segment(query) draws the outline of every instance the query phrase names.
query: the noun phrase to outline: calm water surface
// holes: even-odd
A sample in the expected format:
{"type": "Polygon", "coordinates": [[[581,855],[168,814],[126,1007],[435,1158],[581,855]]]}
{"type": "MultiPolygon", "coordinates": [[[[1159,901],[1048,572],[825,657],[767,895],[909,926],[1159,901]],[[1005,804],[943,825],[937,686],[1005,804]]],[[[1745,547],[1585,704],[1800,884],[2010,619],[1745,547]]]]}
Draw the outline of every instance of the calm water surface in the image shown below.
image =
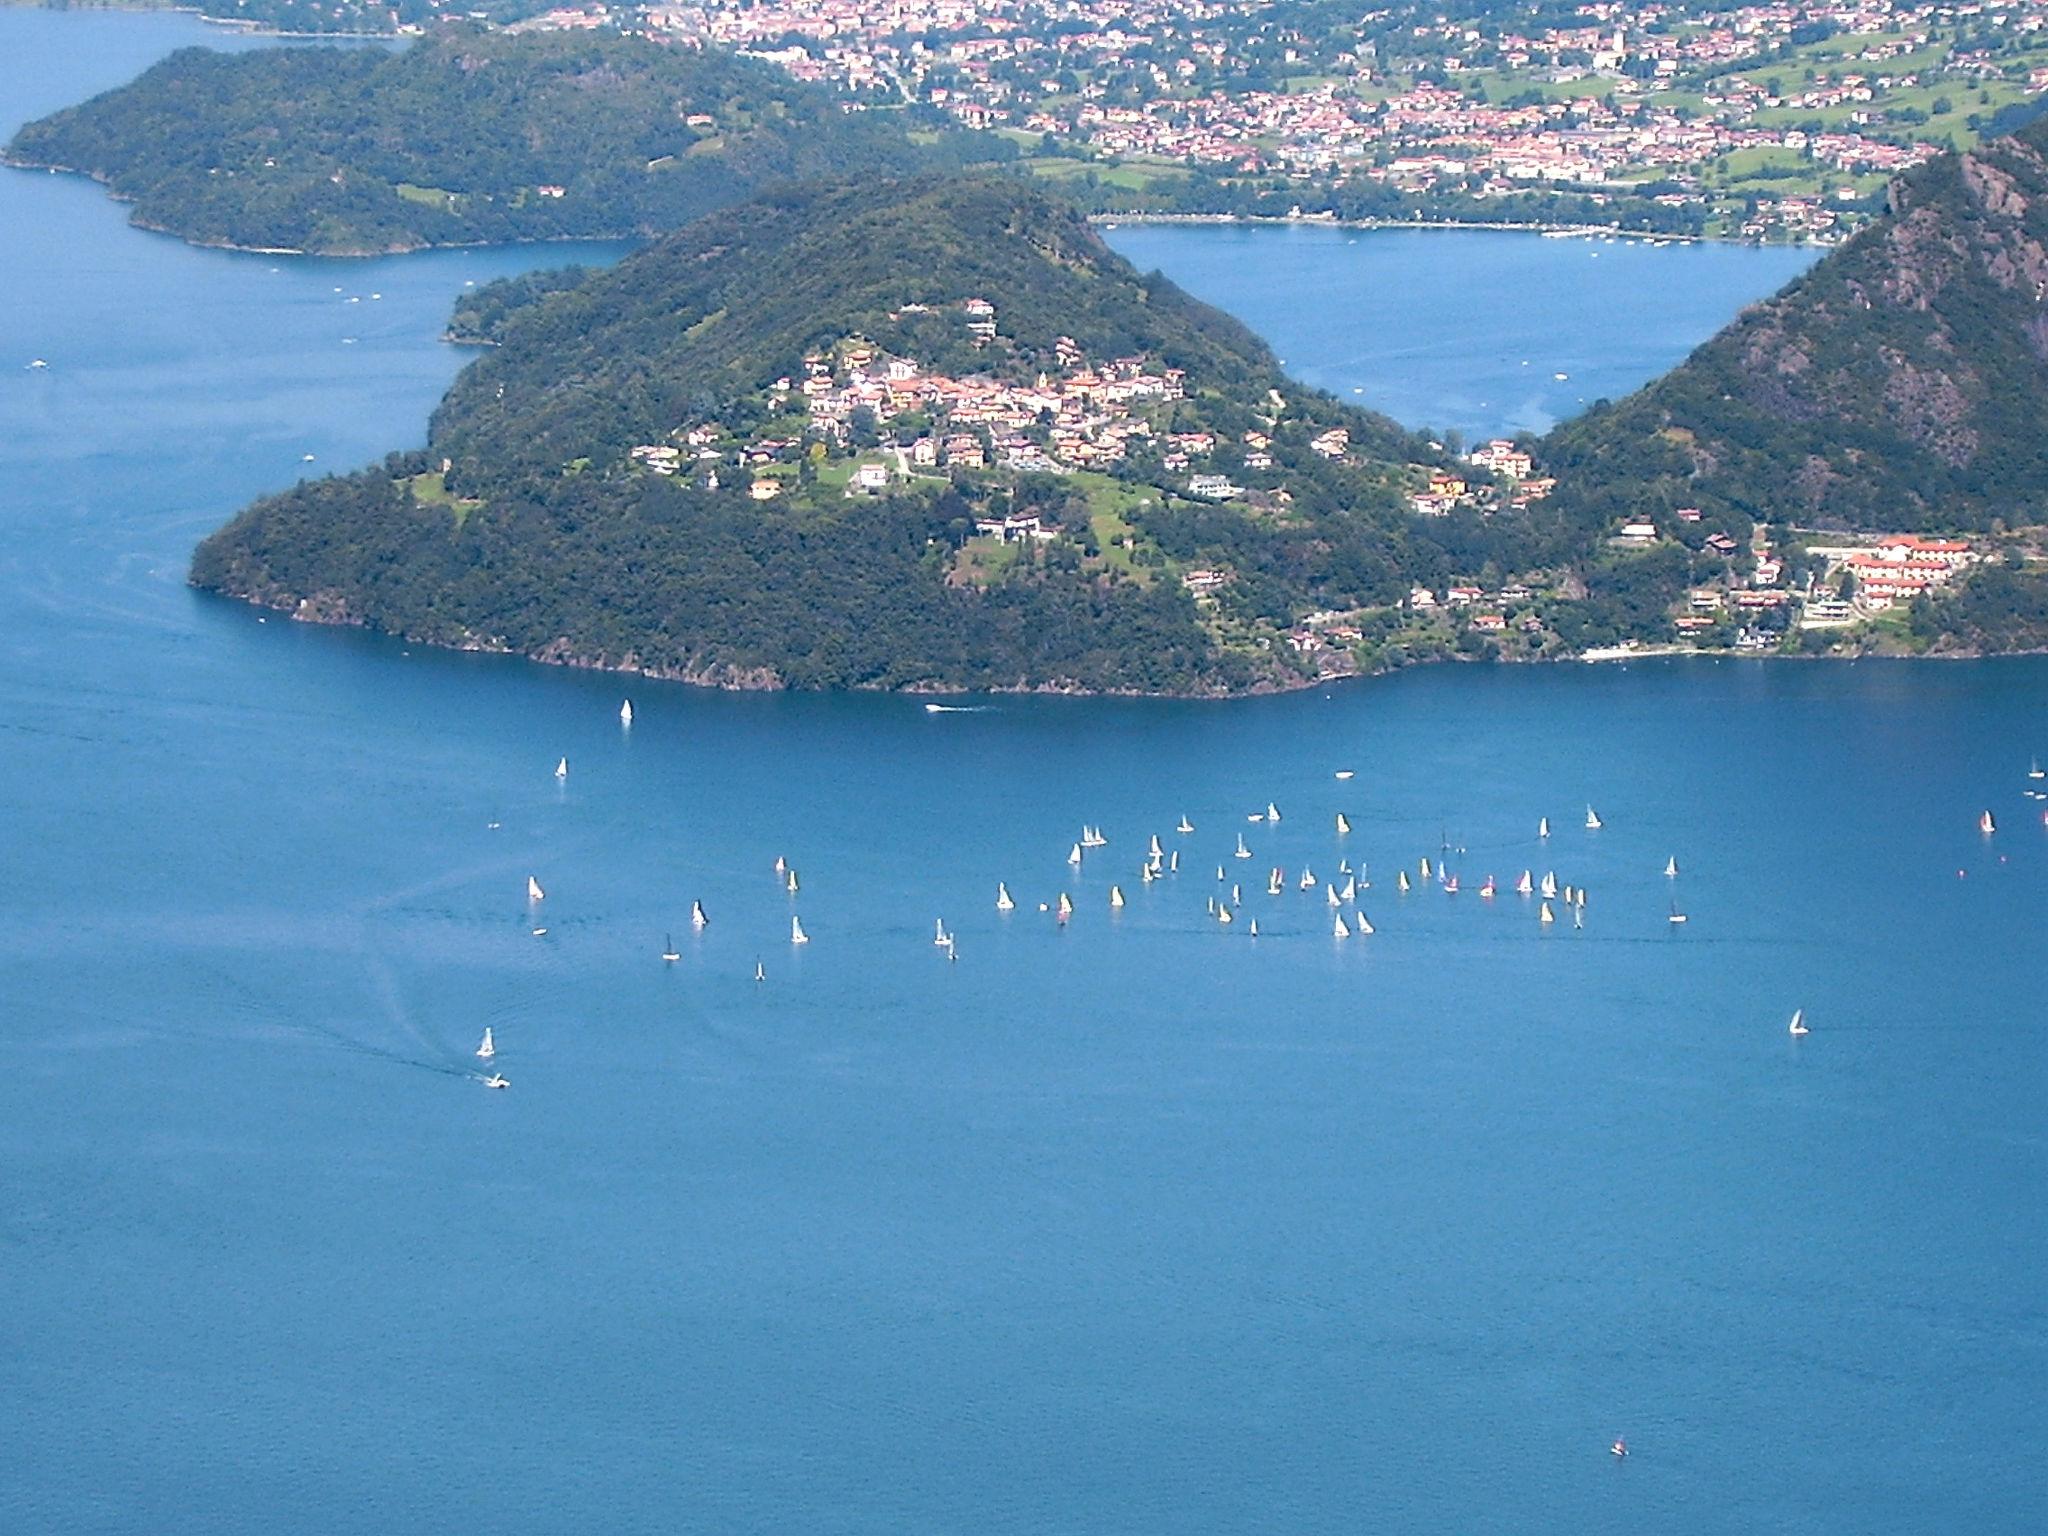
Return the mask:
{"type": "MultiPolygon", "coordinates": [[[[944,716],[888,698],[726,697],[636,683],[631,734],[616,723],[622,683],[268,622],[183,586],[189,545],[252,495],[410,443],[462,358],[435,339],[461,286],[563,253],[452,253],[349,264],[204,253],[133,231],[95,188],[60,177],[0,174],[0,801],[6,812],[0,911],[0,1530],[39,1532],[1670,1532],[2034,1531],[2048,1493],[2042,1015],[2048,848],[2023,772],[2048,738],[2048,666],[1673,666],[1441,671],[1227,707],[1022,700],[944,716]],[[1377,937],[1340,944],[1291,872],[1364,861],[1377,937]],[[1472,890],[1529,866],[1591,887],[1585,931],[1541,930],[1525,902],[1472,890]],[[1450,841],[1466,891],[1394,894],[1393,871],[1450,841]],[[1263,936],[1204,918],[1222,859],[1263,936]],[[1139,852],[1153,830],[1185,852],[1180,876],[1142,888],[1139,852]],[[487,1024],[512,1090],[486,1093],[468,1075],[487,1024]],[[1075,876],[1063,860],[1084,819],[1113,839],[1075,876]],[[1079,908],[1064,934],[1034,909],[1066,888],[1079,908]],[[960,935],[955,965],[929,943],[935,916],[960,935]],[[802,872],[794,904],[771,877],[777,854],[802,872]],[[815,942],[784,942],[793,905],[815,942]]],[[[0,11],[0,117],[16,119],[112,83],[199,28],[187,19],[0,11]]]]}
{"type": "Polygon", "coordinates": [[[1470,438],[1544,430],[1602,398],[1620,398],[1671,367],[1748,305],[1775,292],[1818,256],[1812,248],[1666,244],[1624,238],[1554,239],[1531,233],[1478,230],[1353,230],[1312,226],[1124,225],[1107,232],[1111,243],[1140,268],[1160,268],[1195,295],[1228,310],[1262,333],[1303,380],[1417,427],[1456,429],[1470,438]]]}

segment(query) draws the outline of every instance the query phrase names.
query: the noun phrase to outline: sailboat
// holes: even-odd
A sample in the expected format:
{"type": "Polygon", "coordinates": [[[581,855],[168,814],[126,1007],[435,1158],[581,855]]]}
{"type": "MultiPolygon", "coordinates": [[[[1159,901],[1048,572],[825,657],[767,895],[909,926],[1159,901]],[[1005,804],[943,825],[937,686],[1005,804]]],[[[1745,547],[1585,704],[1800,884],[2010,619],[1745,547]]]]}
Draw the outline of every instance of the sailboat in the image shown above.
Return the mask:
{"type": "Polygon", "coordinates": [[[787,870],[786,882],[786,892],[793,896],[799,892],[799,882],[797,873],[793,867],[787,870]]]}
{"type": "Polygon", "coordinates": [[[1162,859],[1165,855],[1158,836],[1154,833],[1149,840],[1148,857],[1154,860],[1162,859]]]}
{"type": "Polygon", "coordinates": [[[1682,925],[1688,921],[1687,915],[1677,909],[1674,901],[1670,907],[1668,922],[1673,925],[1682,925]]]}
{"type": "Polygon", "coordinates": [[[1516,893],[1523,896],[1532,895],[1533,885],[1530,870],[1524,869],[1515,887],[1516,893]]]}
{"type": "Polygon", "coordinates": [[[1991,810],[1987,809],[1980,816],[1978,825],[1980,832],[1987,835],[1995,833],[1996,829],[1995,819],[1991,810]]]}
{"type": "Polygon", "coordinates": [[[1259,933],[1257,918],[1250,919],[1248,931],[1248,935],[1254,938],[1258,937],[1259,933]]]}
{"type": "Polygon", "coordinates": [[[546,894],[536,878],[530,875],[527,882],[527,898],[531,904],[543,900],[546,894]]]}
{"type": "Polygon", "coordinates": [[[1276,867],[1270,872],[1267,887],[1267,894],[1274,897],[1282,893],[1282,871],[1276,867]]]}
{"type": "Polygon", "coordinates": [[[1412,888],[1407,874],[1404,870],[1397,873],[1397,882],[1399,891],[1405,893],[1412,888]]]}
{"type": "Polygon", "coordinates": [[[1492,899],[1496,894],[1496,886],[1494,877],[1490,874],[1485,879],[1479,892],[1483,898],[1492,899]]]}
{"type": "MultiPolygon", "coordinates": [[[[1810,1032],[1803,1020],[1803,1009],[1796,1009],[1791,1018],[1788,1031],[1791,1036],[1798,1037],[1806,1035],[1810,1032]]],[[[488,1031],[486,1038],[488,1040],[488,1031]]]]}
{"type": "Polygon", "coordinates": [[[1177,833],[1184,835],[1194,833],[1195,827],[1183,813],[1176,828],[1177,833]]]}
{"type": "Polygon", "coordinates": [[[708,924],[708,920],[700,901],[693,900],[691,918],[693,928],[702,930],[708,924]]]}
{"type": "Polygon", "coordinates": [[[1119,885],[1113,884],[1110,894],[1110,905],[1113,910],[1121,910],[1125,905],[1125,899],[1119,885]]]}
{"type": "Polygon", "coordinates": [[[1597,830],[1601,828],[1602,822],[1592,806],[1588,805],[1585,823],[1587,830],[1597,830]]]}
{"type": "Polygon", "coordinates": [[[622,725],[629,726],[633,723],[634,714],[633,707],[630,699],[626,699],[622,703],[619,714],[622,725]]]}
{"type": "Polygon", "coordinates": [[[1219,864],[1216,873],[1216,880],[1221,881],[1226,878],[1225,867],[1219,864]]]}
{"type": "Polygon", "coordinates": [[[1220,925],[1228,925],[1234,922],[1234,916],[1228,906],[1218,907],[1217,915],[1220,925]]]}
{"type": "Polygon", "coordinates": [[[680,955],[673,944],[672,936],[665,934],[664,945],[661,957],[664,962],[673,963],[679,961],[680,955]]]}
{"type": "Polygon", "coordinates": [[[799,918],[793,914],[791,918],[791,926],[790,943],[798,945],[808,943],[809,938],[802,926],[799,918]]]}
{"type": "Polygon", "coordinates": [[[1565,904],[1569,906],[1573,904],[1574,889],[1570,884],[1566,884],[1562,890],[1562,898],[1565,904]]]}
{"type": "Polygon", "coordinates": [[[1237,837],[1234,857],[1241,859],[1248,859],[1253,856],[1250,849],[1246,846],[1241,833],[1237,837]]]}
{"type": "Polygon", "coordinates": [[[1447,878],[1444,882],[1444,889],[1447,894],[1459,894],[1460,886],[1459,877],[1454,875],[1447,878]]]}
{"type": "Polygon", "coordinates": [[[788,866],[785,857],[778,856],[773,866],[774,872],[778,878],[786,873],[788,866]]]}
{"type": "Polygon", "coordinates": [[[1550,832],[1547,816],[1539,819],[1539,826],[1538,833],[1539,839],[1547,839],[1550,834],[1550,832]]]}
{"type": "Polygon", "coordinates": [[[1313,889],[1317,882],[1311,870],[1305,867],[1299,882],[1298,889],[1305,891],[1313,889]]]}
{"type": "Polygon", "coordinates": [[[1333,919],[1333,937],[1340,939],[1346,939],[1352,936],[1352,931],[1346,923],[1343,915],[1340,911],[1333,919]]]}
{"type": "Polygon", "coordinates": [[[1555,898],[1558,894],[1558,886],[1553,872],[1547,872],[1541,881],[1540,893],[1545,899],[1555,898]]]}
{"type": "Polygon", "coordinates": [[[559,780],[565,780],[568,775],[568,769],[565,756],[559,759],[553,775],[559,780]]]}
{"type": "Polygon", "coordinates": [[[1343,812],[1337,812],[1335,818],[1335,830],[1338,835],[1347,835],[1351,830],[1351,825],[1343,812]]]}
{"type": "Polygon", "coordinates": [[[935,946],[945,947],[952,942],[951,937],[945,929],[942,919],[935,919],[935,934],[933,942],[935,946]]]}
{"type": "Polygon", "coordinates": [[[1066,921],[1071,915],[1074,909],[1070,897],[1063,891],[1058,898],[1056,910],[1058,918],[1062,922],[1066,921]]]}
{"type": "Polygon", "coordinates": [[[765,971],[762,962],[757,959],[757,961],[754,971],[754,979],[756,983],[762,983],[765,979],[765,971]]]}
{"type": "Polygon", "coordinates": [[[1232,905],[1242,905],[1241,885],[1233,881],[1230,899],[1232,905]]]}
{"type": "Polygon", "coordinates": [[[1577,910],[1583,910],[1586,904],[1586,894],[1582,886],[1576,892],[1576,897],[1574,905],[1577,910]]]}
{"type": "Polygon", "coordinates": [[[483,1034],[481,1042],[475,1053],[478,1058],[488,1060],[495,1056],[495,1047],[492,1030],[487,1026],[483,1034]]]}
{"type": "Polygon", "coordinates": [[[1669,858],[1663,872],[1667,878],[1675,878],[1679,872],[1674,856],[1669,858]]]}
{"type": "Polygon", "coordinates": [[[494,1073],[487,1077],[477,1079],[487,1088],[501,1090],[509,1087],[509,1081],[500,1074],[494,1073]]]}
{"type": "Polygon", "coordinates": [[[2030,769],[2028,777],[2033,780],[2041,780],[2048,775],[2048,771],[2044,771],[2037,758],[2030,760],[2030,769]]]}
{"type": "Polygon", "coordinates": [[[1168,872],[1178,874],[1178,849],[1170,854],[1168,862],[1168,872]]]}
{"type": "Polygon", "coordinates": [[[1157,877],[1155,871],[1155,866],[1149,862],[1141,866],[1141,883],[1148,884],[1153,883],[1157,877]]]}
{"type": "Polygon", "coordinates": [[[1355,899],[1357,890],[1357,882],[1355,877],[1350,877],[1341,892],[1337,893],[1340,901],[1344,903],[1350,903],[1355,899]]]}
{"type": "Polygon", "coordinates": [[[1082,844],[1078,842],[1073,845],[1067,860],[1068,865],[1078,867],[1082,862],[1083,854],[1082,844]]]}
{"type": "Polygon", "coordinates": [[[1546,900],[1540,903],[1539,914],[1539,921],[1545,925],[1553,924],[1555,920],[1554,913],[1548,901],[1546,900]]]}
{"type": "Polygon", "coordinates": [[[1266,818],[1269,823],[1277,824],[1282,818],[1275,805],[1269,802],[1266,811],[1266,818]]]}
{"type": "Polygon", "coordinates": [[[1346,769],[1335,770],[1334,777],[1340,781],[1349,781],[1354,775],[1354,770],[1346,769]]]}
{"type": "Polygon", "coordinates": [[[1342,906],[1343,901],[1333,884],[1326,884],[1326,905],[1334,910],[1342,906]]]}
{"type": "Polygon", "coordinates": [[[1361,910],[1355,914],[1356,931],[1362,936],[1372,936],[1376,931],[1370,923],[1366,916],[1361,910]]]}

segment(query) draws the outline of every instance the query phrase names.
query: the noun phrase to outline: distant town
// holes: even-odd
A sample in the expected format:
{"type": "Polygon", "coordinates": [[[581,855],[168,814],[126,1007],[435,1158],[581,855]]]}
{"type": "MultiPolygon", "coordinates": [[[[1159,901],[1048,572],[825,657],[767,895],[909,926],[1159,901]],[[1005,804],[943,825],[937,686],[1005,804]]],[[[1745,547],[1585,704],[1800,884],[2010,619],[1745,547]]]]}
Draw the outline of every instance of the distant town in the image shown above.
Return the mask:
{"type": "Polygon", "coordinates": [[[729,47],[838,88],[869,108],[914,107],[1014,139],[1030,166],[1105,215],[1225,214],[1610,224],[1669,235],[1831,242],[1876,209],[1892,174],[2009,123],[2048,83],[2048,6],[2037,0],[1932,5],[1873,0],[1740,6],[1588,3],[1546,25],[1518,15],[1453,20],[1400,5],[1337,22],[1306,4],[1188,0],[725,0],[721,3],[561,6],[513,23],[518,30],[618,27],[688,46],[729,47]]]}

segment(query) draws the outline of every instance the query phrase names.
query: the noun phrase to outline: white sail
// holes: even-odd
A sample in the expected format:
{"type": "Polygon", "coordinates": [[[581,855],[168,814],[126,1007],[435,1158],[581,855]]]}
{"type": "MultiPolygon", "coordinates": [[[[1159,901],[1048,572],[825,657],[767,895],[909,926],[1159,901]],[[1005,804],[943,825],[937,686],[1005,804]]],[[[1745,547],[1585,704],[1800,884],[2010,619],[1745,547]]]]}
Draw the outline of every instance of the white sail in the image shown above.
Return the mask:
{"type": "Polygon", "coordinates": [[[1195,829],[1190,820],[1183,814],[1177,826],[1176,831],[1183,835],[1192,833],[1195,829]]]}
{"type": "Polygon", "coordinates": [[[1230,899],[1233,905],[1241,905],[1242,901],[1240,884],[1233,882],[1231,892],[1230,899]]]}
{"type": "Polygon", "coordinates": [[[1356,877],[1349,877],[1346,885],[1339,894],[1340,900],[1345,903],[1350,903],[1355,899],[1357,888],[1356,877]]]}
{"type": "Polygon", "coordinates": [[[1397,880],[1398,890],[1404,893],[1411,889],[1409,877],[1404,870],[1397,873],[1397,880]]]}
{"type": "MultiPolygon", "coordinates": [[[[1789,1023],[1789,1033],[1794,1036],[1802,1036],[1808,1034],[1809,1030],[1803,1021],[1803,1009],[1796,1009],[1789,1023]]],[[[488,1031],[486,1038],[488,1042],[488,1031]]]]}
{"type": "Polygon", "coordinates": [[[1253,918],[1250,922],[1248,930],[1249,936],[1256,938],[1259,933],[1257,919],[1253,918]]]}
{"type": "Polygon", "coordinates": [[[538,902],[545,898],[545,892],[535,877],[530,875],[527,882],[527,897],[530,902],[538,902]]]}
{"type": "Polygon", "coordinates": [[[1266,811],[1266,816],[1269,823],[1278,823],[1281,819],[1281,814],[1273,804],[1269,802],[1266,811]]]}
{"type": "Polygon", "coordinates": [[[1597,830],[1601,828],[1602,823],[1594,808],[1588,805],[1585,824],[1588,830],[1597,830]]]}
{"type": "Polygon", "coordinates": [[[785,874],[788,866],[786,859],[782,856],[778,856],[774,864],[774,872],[779,877],[785,874]]]}
{"type": "Polygon", "coordinates": [[[1174,873],[1178,873],[1178,861],[1179,857],[1178,850],[1174,850],[1169,856],[1168,867],[1169,872],[1174,873]]]}
{"type": "Polygon", "coordinates": [[[1979,828],[1980,832],[1987,835],[1995,833],[1996,829],[1995,819],[1991,810],[1987,809],[1982,812],[1979,821],[1979,828]]]}
{"type": "Polygon", "coordinates": [[[799,890],[799,881],[797,873],[793,867],[787,870],[786,883],[786,891],[792,895],[797,894],[799,890]]]}
{"type": "Polygon", "coordinates": [[[943,919],[935,919],[935,934],[933,942],[937,946],[943,947],[948,944],[950,940],[943,923],[943,919]]]}
{"type": "Polygon", "coordinates": [[[1234,857],[1241,859],[1249,859],[1252,855],[1245,843],[1241,833],[1237,837],[1234,857]]]}
{"type": "Polygon", "coordinates": [[[1546,817],[1539,819],[1539,827],[1538,834],[1540,839],[1547,839],[1550,834],[1549,824],[1546,817]]]}
{"type": "Polygon", "coordinates": [[[1326,906],[1335,909],[1342,905],[1342,899],[1333,885],[1326,885],[1326,906]]]}
{"type": "Polygon", "coordinates": [[[1312,890],[1318,882],[1309,868],[1305,866],[1297,888],[1303,891],[1312,890]]]}
{"type": "Polygon", "coordinates": [[[1063,918],[1070,916],[1073,910],[1072,901],[1066,893],[1062,892],[1058,898],[1057,907],[1058,915],[1063,918]]]}
{"type": "Polygon", "coordinates": [[[799,918],[793,914],[791,918],[791,924],[790,943],[799,945],[809,943],[809,938],[802,926],[799,918]]]}
{"type": "Polygon", "coordinates": [[[1015,905],[1005,883],[999,882],[996,904],[996,910],[1006,912],[1013,910],[1015,905]]]}
{"type": "Polygon", "coordinates": [[[1155,833],[1150,840],[1148,852],[1149,857],[1156,860],[1164,857],[1164,852],[1158,837],[1155,833]]]}
{"type": "Polygon", "coordinates": [[[1375,930],[1362,910],[1354,914],[1356,930],[1361,936],[1370,936],[1374,934],[1375,930]]]}
{"type": "Polygon", "coordinates": [[[1343,939],[1351,937],[1352,933],[1341,912],[1337,912],[1333,920],[1333,937],[1343,939]]]}
{"type": "Polygon", "coordinates": [[[1558,893],[1558,886],[1553,872],[1547,872],[1541,883],[1540,894],[1547,899],[1556,897],[1558,893]]]}
{"type": "Polygon", "coordinates": [[[1267,895],[1280,895],[1282,888],[1282,871],[1276,867],[1269,875],[1267,886],[1267,895]]]}
{"type": "Polygon", "coordinates": [[[626,699],[622,703],[619,714],[623,725],[630,726],[633,722],[634,712],[632,703],[630,699],[626,699]]]}
{"type": "Polygon", "coordinates": [[[1069,866],[1079,866],[1083,860],[1082,844],[1078,842],[1073,845],[1067,860],[1069,866]]]}
{"type": "Polygon", "coordinates": [[[1234,922],[1234,917],[1228,906],[1219,908],[1217,914],[1220,924],[1228,925],[1234,922]]]}
{"type": "Polygon", "coordinates": [[[1427,880],[1431,877],[1431,868],[1429,859],[1425,856],[1419,861],[1419,871],[1422,879],[1427,880]]]}
{"type": "Polygon", "coordinates": [[[495,1046],[491,1027],[486,1027],[480,1044],[475,1053],[478,1058],[489,1060],[495,1056],[495,1046]]]}
{"type": "Polygon", "coordinates": [[[558,760],[558,764],[553,775],[558,779],[565,779],[568,775],[568,768],[565,756],[558,760]]]}
{"type": "Polygon", "coordinates": [[[1524,896],[1531,894],[1533,890],[1531,871],[1524,869],[1515,887],[1517,893],[1524,896]]]}
{"type": "Polygon", "coordinates": [[[754,980],[758,983],[765,980],[765,971],[762,963],[758,959],[754,973],[754,980]]]}
{"type": "Polygon", "coordinates": [[[708,920],[700,901],[693,901],[691,919],[693,927],[700,929],[707,925],[708,920]]]}
{"type": "Polygon", "coordinates": [[[1351,830],[1351,826],[1346,816],[1341,812],[1337,812],[1335,819],[1335,828],[1338,835],[1347,835],[1351,830]]]}
{"type": "Polygon", "coordinates": [[[1216,880],[1221,881],[1226,878],[1225,867],[1219,864],[1216,873],[1216,880]]]}
{"type": "Polygon", "coordinates": [[[1581,910],[1586,906],[1586,894],[1583,888],[1579,888],[1575,894],[1575,908],[1581,910]]]}
{"type": "Polygon", "coordinates": [[[1541,923],[1546,925],[1554,923],[1555,919],[1554,913],[1547,899],[1540,904],[1539,919],[1541,923]]]}
{"type": "Polygon", "coordinates": [[[1154,864],[1148,863],[1141,866],[1141,883],[1148,884],[1154,882],[1157,877],[1154,864]]]}
{"type": "Polygon", "coordinates": [[[1113,884],[1110,895],[1110,906],[1114,909],[1122,909],[1125,904],[1125,899],[1119,885],[1113,884]]]}
{"type": "Polygon", "coordinates": [[[1675,878],[1678,874],[1678,867],[1674,856],[1667,859],[1667,863],[1664,869],[1664,875],[1668,878],[1675,878]]]}

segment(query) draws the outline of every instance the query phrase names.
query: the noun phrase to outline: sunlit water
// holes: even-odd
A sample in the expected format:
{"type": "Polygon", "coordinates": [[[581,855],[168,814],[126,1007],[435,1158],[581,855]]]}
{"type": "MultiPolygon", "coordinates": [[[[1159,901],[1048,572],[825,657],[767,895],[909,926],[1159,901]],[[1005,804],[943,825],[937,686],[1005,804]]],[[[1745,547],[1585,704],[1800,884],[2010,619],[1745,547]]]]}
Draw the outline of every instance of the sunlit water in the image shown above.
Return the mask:
{"type": "MultiPolygon", "coordinates": [[[[89,184],[0,174],[0,802],[6,809],[0,912],[0,1529],[29,1532],[1614,1532],[2034,1530],[2044,1499],[2043,831],[2024,770],[2048,744],[2048,666],[1696,665],[1449,670],[1234,706],[1019,700],[937,716],[902,698],[717,696],[301,628],[187,590],[189,545],[252,495],[410,443],[463,357],[435,339],[461,286],[563,254],[462,252],[348,264],[203,253],[137,231],[89,184]],[[1527,867],[1591,888],[1583,932],[1474,888],[1527,867]],[[1296,873],[1364,865],[1374,937],[1341,942],[1296,873]],[[1448,841],[1464,891],[1392,889],[1448,841]],[[1148,888],[1137,867],[1155,830],[1184,867],[1148,888]],[[509,1092],[471,1080],[487,1024],[509,1092]],[[1083,821],[1112,838],[1075,873],[1064,861],[1083,821]],[[1244,907],[1225,931],[1204,904],[1239,881],[1244,907]],[[1067,890],[1078,908],[1064,933],[1036,908],[1067,890]]],[[[17,118],[114,82],[199,27],[186,19],[0,11],[0,117],[17,118]]]]}

